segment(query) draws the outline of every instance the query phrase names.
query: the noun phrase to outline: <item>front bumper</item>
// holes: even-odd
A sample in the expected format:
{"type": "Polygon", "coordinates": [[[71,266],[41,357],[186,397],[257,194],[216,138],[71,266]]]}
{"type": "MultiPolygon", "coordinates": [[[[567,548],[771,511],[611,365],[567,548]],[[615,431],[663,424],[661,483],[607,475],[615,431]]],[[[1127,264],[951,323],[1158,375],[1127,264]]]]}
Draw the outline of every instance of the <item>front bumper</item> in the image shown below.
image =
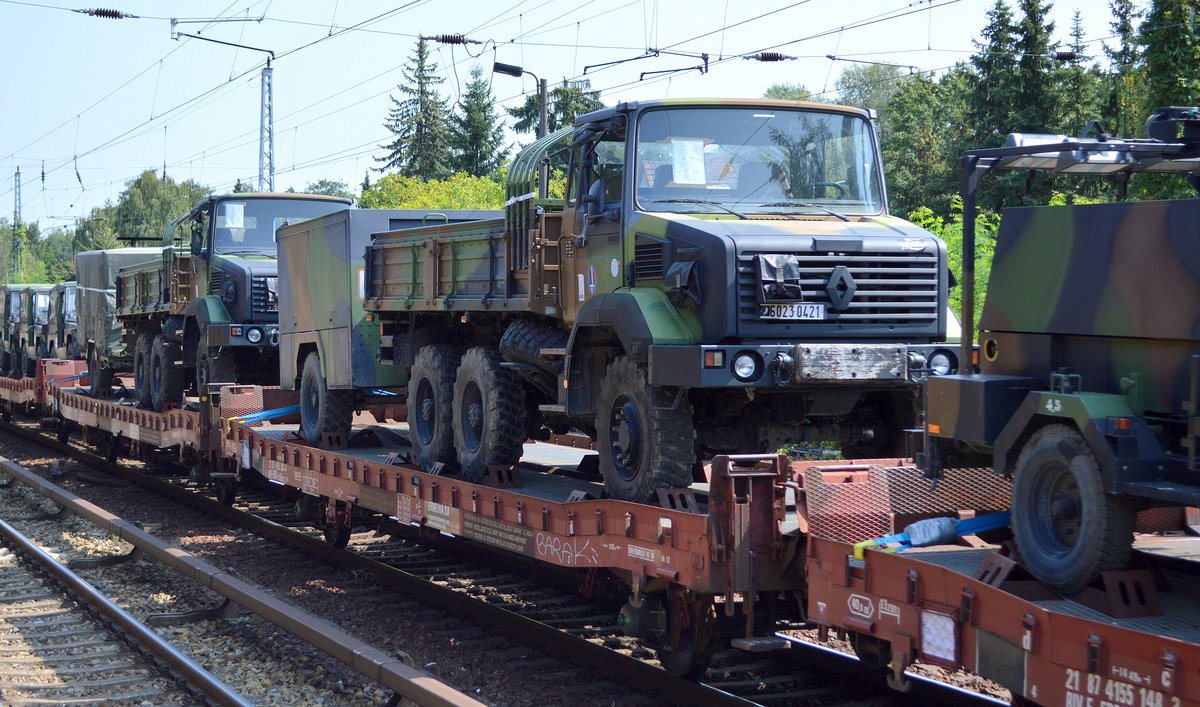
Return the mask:
{"type": "Polygon", "coordinates": [[[654,345],[649,347],[649,384],[695,388],[770,388],[796,386],[849,384],[862,385],[901,385],[920,382],[924,377],[923,358],[903,344],[852,344],[805,343],[797,344],[706,345],[688,346],[654,345]],[[757,363],[751,375],[740,377],[734,373],[734,362],[747,355],[757,363]]]}
{"type": "Polygon", "coordinates": [[[240,346],[262,348],[277,348],[279,343],[279,327],[277,323],[268,324],[211,324],[207,326],[206,331],[209,346],[240,346]],[[258,341],[251,341],[256,335],[261,336],[258,341]]]}

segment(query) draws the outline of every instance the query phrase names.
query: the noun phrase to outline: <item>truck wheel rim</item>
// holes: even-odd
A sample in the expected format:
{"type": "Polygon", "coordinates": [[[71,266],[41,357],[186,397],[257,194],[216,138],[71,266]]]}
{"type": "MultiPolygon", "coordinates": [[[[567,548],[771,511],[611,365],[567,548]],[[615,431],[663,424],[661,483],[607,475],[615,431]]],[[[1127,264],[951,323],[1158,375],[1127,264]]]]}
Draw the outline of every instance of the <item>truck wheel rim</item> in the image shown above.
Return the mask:
{"type": "Polygon", "coordinates": [[[620,477],[625,480],[631,480],[637,476],[640,463],[642,439],[642,418],[636,402],[629,396],[623,394],[614,401],[610,417],[610,453],[615,469],[620,477]]]}
{"type": "Polygon", "coordinates": [[[1039,544],[1049,553],[1058,557],[1067,555],[1075,546],[1079,539],[1082,523],[1082,499],[1077,481],[1069,468],[1061,464],[1054,464],[1043,467],[1034,495],[1036,512],[1032,514],[1032,528],[1039,544]]]}
{"type": "Polygon", "coordinates": [[[419,413],[416,419],[416,433],[418,438],[423,445],[427,445],[433,440],[437,414],[432,385],[428,378],[423,378],[418,383],[416,401],[419,413]]]}
{"type": "Polygon", "coordinates": [[[482,390],[475,381],[469,381],[465,387],[461,401],[460,424],[462,429],[465,445],[469,451],[476,451],[480,446],[484,421],[482,390]]]}

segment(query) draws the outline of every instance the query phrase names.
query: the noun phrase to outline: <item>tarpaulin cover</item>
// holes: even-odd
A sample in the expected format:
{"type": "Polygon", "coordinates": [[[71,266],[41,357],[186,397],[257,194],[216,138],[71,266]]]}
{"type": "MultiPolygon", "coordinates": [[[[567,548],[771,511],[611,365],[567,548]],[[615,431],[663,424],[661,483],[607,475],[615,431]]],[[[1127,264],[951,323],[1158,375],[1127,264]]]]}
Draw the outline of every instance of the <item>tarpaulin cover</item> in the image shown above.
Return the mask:
{"type": "Polygon", "coordinates": [[[115,318],[116,303],[115,284],[118,270],[123,267],[155,261],[161,258],[162,248],[152,247],[140,247],[81,252],[75,255],[77,278],[79,288],[77,305],[79,334],[82,340],[95,342],[98,348],[109,355],[119,355],[125,351],[121,339],[121,329],[115,318]]]}

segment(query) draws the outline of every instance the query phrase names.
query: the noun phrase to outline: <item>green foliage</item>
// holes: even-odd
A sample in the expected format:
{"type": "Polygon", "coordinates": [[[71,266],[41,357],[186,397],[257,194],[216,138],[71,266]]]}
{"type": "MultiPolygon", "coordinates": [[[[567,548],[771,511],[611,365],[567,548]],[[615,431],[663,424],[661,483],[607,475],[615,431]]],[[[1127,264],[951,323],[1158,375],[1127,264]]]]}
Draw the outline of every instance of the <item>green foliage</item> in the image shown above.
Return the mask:
{"type": "MultiPolygon", "coordinates": [[[[1197,105],[1200,91],[1200,29],[1197,25],[1197,14],[1200,10],[1200,0],[1152,0],[1146,19],[1141,28],[1144,66],[1142,77],[1145,92],[1144,109],[1145,114],[1156,107],[1197,105]]],[[[1142,199],[1175,198],[1194,196],[1194,191],[1179,179],[1143,174],[1137,181],[1136,192],[1142,199]]]]}
{"type": "Polygon", "coordinates": [[[487,81],[483,81],[483,70],[477,65],[471,71],[470,78],[455,115],[451,138],[455,171],[464,172],[479,177],[492,175],[505,162],[508,150],[503,147],[503,127],[495,111],[495,101],[487,81]]]}
{"type": "MultiPolygon", "coordinates": [[[[605,107],[599,99],[600,92],[591,89],[591,81],[586,79],[573,81],[564,79],[562,83],[549,90],[547,111],[548,133],[573,124],[575,117],[605,107]]],[[[516,119],[512,127],[516,133],[536,133],[539,117],[538,97],[535,93],[527,96],[525,103],[518,107],[506,109],[510,116],[516,119]]]]}
{"type": "Polygon", "coordinates": [[[351,199],[356,197],[349,189],[348,185],[343,181],[337,180],[321,179],[316,182],[310,183],[305,187],[303,193],[333,196],[351,199]]]}
{"type": "Polygon", "coordinates": [[[899,90],[904,77],[901,67],[893,65],[873,64],[857,64],[843,71],[835,83],[838,94],[838,102],[842,104],[877,111],[879,116],[881,133],[887,134],[891,128],[891,115],[890,106],[893,98],[899,90]]]}
{"type": "Polygon", "coordinates": [[[384,125],[395,137],[394,141],[382,146],[388,154],[375,160],[383,165],[377,171],[397,170],[401,175],[429,179],[443,179],[451,175],[450,111],[437,88],[445,79],[437,75],[438,64],[430,59],[426,40],[419,39],[414,53],[403,73],[406,83],[398,87],[407,98],[400,100],[391,96],[393,106],[384,125]]]}
{"type": "Polygon", "coordinates": [[[138,177],[127,184],[125,189],[120,195],[113,218],[113,228],[120,237],[144,239],[140,242],[134,240],[134,245],[146,245],[161,239],[165,227],[177,217],[187,212],[199,201],[211,193],[210,189],[190,180],[178,184],[169,177],[161,180],[154,170],[146,170],[138,177]]]}
{"type": "Polygon", "coordinates": [[[456,209],[501,209],[504,201],[504,190],[503,183],[490,178],[458,173],[445,180],[424,180],[417,177],[394,174],[383,176],[361,195],[360,205],[365,208],[456,209]]]}
{"type": "MultiPolygon", "coordinates": [[[[926,207],[919,208],[909,215],[909,220],[940,238],[946,243],[949,257],[949,267],[959,282],[963,282],[963,244],[962,199],[956,196],[952,201],[950,214],[942,217],[926,207]]],[[[996,213],[982,212],[976,215],[975,241],[975,303],[972,320],[977,326],[982,310],[989,277],[999,223],[999,217],[996,213]]],[[[962,312],[962,284],[950,293],[951,307],[966,327],[962,312]]]]}
{"type": "Polygon", "coordinates": [[[233,193],[248,193],[254,191],[252,186],[248,183],[244,182],[239,178],[236,182],[232,190],[233,193]]]}
{"type": "Polygon", "coordinates": [[[771,85],[764,93],[763,98],[767,99],[786,100],[793,100],[813,102],[824,102],[824,100],[815,96],[802,84],[781,83],[771,85]]]}

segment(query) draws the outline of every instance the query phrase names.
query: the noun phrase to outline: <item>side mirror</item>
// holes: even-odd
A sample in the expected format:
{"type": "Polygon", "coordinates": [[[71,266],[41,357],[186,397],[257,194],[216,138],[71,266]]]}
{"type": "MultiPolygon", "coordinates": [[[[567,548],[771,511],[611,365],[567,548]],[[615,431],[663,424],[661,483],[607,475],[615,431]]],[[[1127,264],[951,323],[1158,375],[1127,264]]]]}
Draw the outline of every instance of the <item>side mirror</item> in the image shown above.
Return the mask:
{"type": "Polygon", "coordinates": [[[203,244],[202,237],[202,230],[199,224],[194,224],[191,230],[190,250],[193,255],[198,255],[201,253],[203,244]]]}
{"type": "Polygon", "coordinates": [[[587,195],[584,200],[587,204],[587,216],[597,216],[602,212],[604,205],[604,184],[602,179],[596,179],[591,185],[587,195]]]}

